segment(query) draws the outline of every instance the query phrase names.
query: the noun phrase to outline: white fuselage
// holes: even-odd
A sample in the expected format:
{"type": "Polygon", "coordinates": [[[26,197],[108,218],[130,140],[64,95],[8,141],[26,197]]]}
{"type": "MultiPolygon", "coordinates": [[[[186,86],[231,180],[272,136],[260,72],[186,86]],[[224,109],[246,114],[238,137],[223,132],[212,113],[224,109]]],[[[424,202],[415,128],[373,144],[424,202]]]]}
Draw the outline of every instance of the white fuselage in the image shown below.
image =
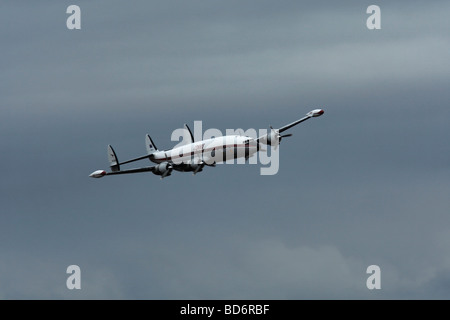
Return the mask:
{"type": "Polygon", "coordinates": [[[257,143],[253,138],[245,136],[230,135],[230,136],[217,137],[179,146],[169,150],[161,151],[157,151],[150,156],[150,160],[155,163],[170,162],[177,164],[185,164],[198,163],[202,161],[209,165],[224,162],[228,160],[245,157],[248,158],[258,151],[257,143]]]}

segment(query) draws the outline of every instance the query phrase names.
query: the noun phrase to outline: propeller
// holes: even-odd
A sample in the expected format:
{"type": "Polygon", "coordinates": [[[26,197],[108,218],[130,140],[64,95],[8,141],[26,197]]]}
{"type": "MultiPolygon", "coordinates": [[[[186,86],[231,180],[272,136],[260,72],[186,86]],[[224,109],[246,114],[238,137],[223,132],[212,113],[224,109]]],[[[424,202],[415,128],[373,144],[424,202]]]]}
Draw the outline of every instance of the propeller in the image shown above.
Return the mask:
{"type": "Polygon", "coordinates": [[[165,178],[167,176],[171,175],[171,173],[173,169],[173,167],[171,163],[168,163],[168,165],[166,167],[165,173],[164,171],[160,178],[161,179],[165,178]]]}
{"type": "Polygon", "coordinates": [[[292,136],[292,134],[288,134],[282,135],[279,134],[280,129],[275,129],[270,125],[269,127],[271,130],[270,134],[267,134],[257,139],[257,151],[263,150],[262,149],[262,145],[263,144],[267,145],[271,145],[274,146],[275,150],[277,149],[282,139],[283,138],[292,136]],[[261,145],[260,141],[258,140],[263,139],[262,144],[261,145]]]}
{"type": "Polygon", "coordinates": [[[203,167],[207,164],[202,160],[201,160],[197,167],[193,172],[193,175],[197,174],[198,172],[202,171],[203,167]]]}
{"type": "Polygon", "coordinates": [[[279,136],[279,140],[281,143],[282,138],[287,137],[289,137],[293,135],[291,134],[284,134],[286,135],[279,136]]]}
{"type": "Polygon", "coordinates": [[[269,126],[270,128],[276,135],[279,140],[277,145],[276,144],[276,148],[279,143],[281,143],[282,139],[282,138],[287,137],[289,137],[293,135],[291,134],[280,135],[278,130],[276,130],[271,126],[269,126]]]}

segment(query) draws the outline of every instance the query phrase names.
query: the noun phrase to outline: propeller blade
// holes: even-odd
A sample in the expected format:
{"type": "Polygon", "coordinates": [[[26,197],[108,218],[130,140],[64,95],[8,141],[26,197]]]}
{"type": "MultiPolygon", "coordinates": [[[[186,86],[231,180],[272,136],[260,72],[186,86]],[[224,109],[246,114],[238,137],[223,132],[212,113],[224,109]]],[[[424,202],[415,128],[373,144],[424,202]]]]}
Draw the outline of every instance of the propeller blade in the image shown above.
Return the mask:
{"type": "Polygon", "coordinates": [[[279,137],[279,141],[281,144],[282,138],[287,137],[289,137],[293,135],[291,134],[286,134],[279,137]]]}

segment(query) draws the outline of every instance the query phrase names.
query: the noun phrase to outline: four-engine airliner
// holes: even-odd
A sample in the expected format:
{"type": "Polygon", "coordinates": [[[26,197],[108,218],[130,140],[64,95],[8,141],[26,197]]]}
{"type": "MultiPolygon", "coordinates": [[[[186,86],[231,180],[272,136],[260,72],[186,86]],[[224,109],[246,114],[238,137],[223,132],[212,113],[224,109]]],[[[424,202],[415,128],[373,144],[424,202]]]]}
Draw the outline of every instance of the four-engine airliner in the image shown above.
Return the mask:
{"type": "Polygon", "coordinates": [[[277,129],[271,128],[270,134],[265,134],[255,139],[248,136],[229,135],[198,141],[194,141],[194,137],[189,127],[185,125],[190,140],[187,144],[168,150],[158,150],[151,138],[147,133],[145,141],[146,141],[147,155],[121,162],[120,163],[117,156],[111,145],[108,145],[108,159],[110,166],[110,171],[98,170],[93,172],[89,176],[95,178],[100,178],[104,176],[111,175],[125,174],[143,172],[150,172],[163,178],[171,175],[173,170],[184,172],[193,172],[194,175],[202,170],[206,166],[210,166],[214,167],[217,163],[221,163],[231,159],[243,158],[247,159],[262,149],[262,145],[274,146],[278,146],[283,138],[293,135],[291,134],[280,135],[281,133],[302,122],[311,118],[321,116],[325,112],[321,109],[316,109],[307,113],[305,117],[277,129]],[[143,159],[147,159],[156,164],[156,165],[131,169],[121,170],[121,165],[123,165],[143,159]]]}

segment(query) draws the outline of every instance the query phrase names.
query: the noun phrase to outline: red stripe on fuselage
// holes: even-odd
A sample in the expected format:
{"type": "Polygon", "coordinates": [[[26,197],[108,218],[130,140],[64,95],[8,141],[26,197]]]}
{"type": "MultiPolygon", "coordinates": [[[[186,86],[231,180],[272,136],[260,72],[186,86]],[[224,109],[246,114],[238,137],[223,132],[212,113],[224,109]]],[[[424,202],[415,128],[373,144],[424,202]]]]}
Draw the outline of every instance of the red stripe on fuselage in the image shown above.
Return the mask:
{"type": "MultiPolygon", "coordinates": [[[[224,148],[223,146],[217,146],[219,147],[214,147],[206,149],[202,149],[194,151],[189,154],[190,156],[208,151],[215,149],[222,148],[222,152],[224,148]]],[[[234,147],[232,148],[240,147],[257,148],[257,146],[251,146],[247,144],[243,144],[237,145],[239,144],[235,144],[233,145],[225,145],[225,148],[230,147],[228,148],[234,147]]],[[[168,161],[172,159],[174,157],[164,157],[166,158],[162,158],[154,159],[155,163],[157,161],[168,161]]],[[[178,156],[181,158],[189,155],[187,154],[183,154],[182,156],[178,156]]]]}

